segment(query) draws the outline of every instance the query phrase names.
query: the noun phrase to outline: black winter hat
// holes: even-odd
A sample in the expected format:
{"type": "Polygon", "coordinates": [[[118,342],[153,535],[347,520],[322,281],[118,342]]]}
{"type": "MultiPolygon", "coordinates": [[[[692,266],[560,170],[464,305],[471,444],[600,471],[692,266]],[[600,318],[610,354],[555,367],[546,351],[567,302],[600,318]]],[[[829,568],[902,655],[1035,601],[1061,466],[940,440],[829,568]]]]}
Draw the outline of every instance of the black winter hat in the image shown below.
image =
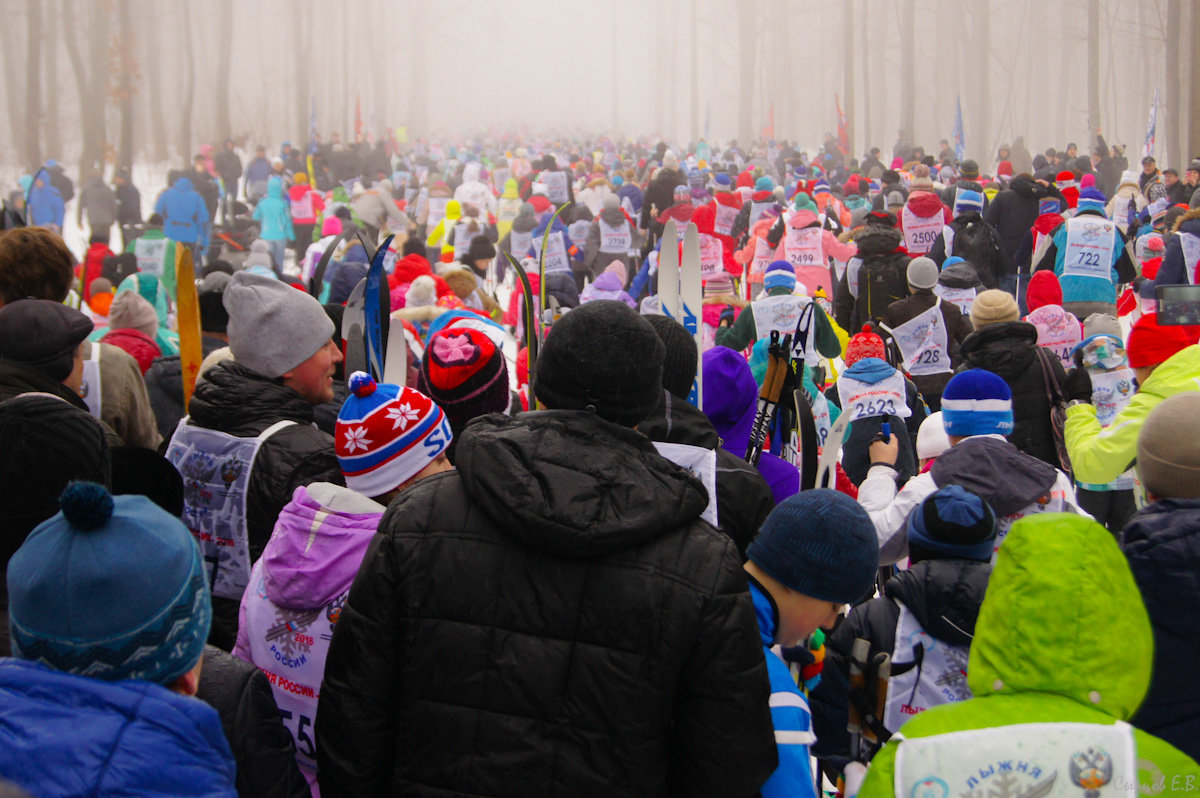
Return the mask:
{"type": "Polygon", "coordinates": [[[93,323],[80,312],[56,302],[37,299],[22,299],[0,308],[0,357],[25,364],[58,382],[65,380],[72,372],[75,352],[79,345],[93,329],[93,323]]]}
{"type": "Polygon", "coordinates": [[[494,258],[496,255],[496,249],[486,235],[477,235],[471,240],[465,260],[472,263],[477,260],[494,258]]]}
{"type": "Polygon", "coordinates": [[[232,278],[227,273],[220,271],[211,271],[197,284],[197,295],[201,321],[201,331],[206,332],[226,333],[229,320],[229,314],[223,304],[224,290],[232,278]]]}
{"type": "Polygon", "coordinates": [[[686,400],[689,394],[697,372],[698,352],[694,338],[682,324],[667,316],[659,314],[649,314],[644,316],[664,344],[665,352],[663,371],[663,387],[674,396],[686,400]]]}
{"type": "Polygon", "coordinates": [[[110,451],[103,425],[89,414],[58,398],[42,394],[24,394],[0,403],[0,450],[5,454],[0,460],[0,558],[5,564],[35,527],[59,511],[58,497],[71,481],[87,481],[109,485],[111,480],[110,451]]]}
{"type": "Polygon", "coordinates": [[[597,299],[569,312],[552,327],[537,361],[534,384],[537,396],[549,409],[592,410],[602,418],[630,428],[648,417],[657,407],[663,387],[662,378],[665,347],[652,326],[642,317],[622,302],[597,299]]]}

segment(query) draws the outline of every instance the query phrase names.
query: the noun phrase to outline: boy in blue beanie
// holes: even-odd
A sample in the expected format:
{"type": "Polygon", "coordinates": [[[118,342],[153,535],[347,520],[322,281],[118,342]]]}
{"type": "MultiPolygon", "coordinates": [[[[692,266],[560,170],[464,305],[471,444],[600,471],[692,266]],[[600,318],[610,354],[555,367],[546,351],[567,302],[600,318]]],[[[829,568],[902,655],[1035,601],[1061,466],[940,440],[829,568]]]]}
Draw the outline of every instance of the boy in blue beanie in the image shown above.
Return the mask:
{"type": "Polygon", "coordinates": [[[771,692],[769,702],[780,764],[760,790],[763,798],[814,798],[820,794],[810,762],[809,748],[816,740],[808,704],[786,664],[772,647],[794,647],[822,627],[831,627],[845,605],[861,600],[871,589],[878,566],[878,548],[870,518],[864,509],[844,494],[832,490],[818,489],[795,494],[776,506],[747,550],[746,569],[766,660],[771,692]]]}

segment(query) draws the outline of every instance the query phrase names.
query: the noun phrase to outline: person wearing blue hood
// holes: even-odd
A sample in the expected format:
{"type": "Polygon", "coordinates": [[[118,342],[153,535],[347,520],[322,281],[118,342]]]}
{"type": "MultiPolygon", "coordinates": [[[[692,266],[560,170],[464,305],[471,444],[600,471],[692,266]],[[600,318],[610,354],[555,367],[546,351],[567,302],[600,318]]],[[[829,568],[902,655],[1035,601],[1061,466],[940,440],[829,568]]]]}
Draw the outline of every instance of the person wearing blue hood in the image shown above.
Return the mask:
{"type": "Polygon", "coordinates": [[[167,238],[191,247],[199,259],[207,249],[210,223],[207,207],[199,193],[194,191],[190,178],[179,176],[168,189],[161,194],[155,206],[155,213],[163,217],[163,231],[167,238]]]}
{"type": "Polygon", "coordinates": [[[244,175],[245,195],[248,201],[255,202],[265,196],[268,180],[272,174],[271,164],[265,153],[265,148],[260,145],[256,149],[254,158],[247,164],[244,175]]]}
{"type": "Polygon", "coordinates": [[[1063,293],[1063,308],[1081,320],[1097,312],[1115,316],[1116,285],[1130,283],[1137,275],[1126,246],[1126,238],[1117,225],[1105,215],[1105,196],[1093,187],[1080,191],[1075,215],[1058,226],[1051,233],[1052,241],[1035,267],[1035,271],[1052,270],[1059,278],[1063,293]]]}
{"type": "Polygon", "coordinates": [[[260,223],[260,238],[269,244],[276,271],[281,272],[283,267],[286,244],[295,238],[289,202],[284,196],[282,179],[272,176],[267,183],[267,195],[255,206],[253,218],[260,223]]]}
{"type": "Polygon", "coordinates": [[[552,213],[545,212],[532,233],[531,243],[526,255],[540,261],[543,238],[552,219],[554,224],[550,229],[550,235],[546,240],[545,272],[570,271],[571,262],[582,258],[582,251],[571,241],[567,226],[558,218],[554,218],[552,213]]]}
{"type": "Polygon", "coordinates": [[[28,223],[33,226],[55,225],[61,231],[65,215],[65,206],[63,198],[57,189],[50,184],[44,172],[39,174],[34,181],[27,205],[28,223]]]}

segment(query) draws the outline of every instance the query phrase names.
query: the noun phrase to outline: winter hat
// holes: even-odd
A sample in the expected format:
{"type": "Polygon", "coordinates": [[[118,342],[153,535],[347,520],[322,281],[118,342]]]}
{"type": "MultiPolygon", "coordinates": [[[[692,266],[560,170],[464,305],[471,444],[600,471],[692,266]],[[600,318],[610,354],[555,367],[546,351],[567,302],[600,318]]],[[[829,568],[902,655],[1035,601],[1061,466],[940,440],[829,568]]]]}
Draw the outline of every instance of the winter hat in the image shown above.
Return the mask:
{"type": "Polygon", "coordinates": [[[918,458],[922,460],[934,459],[942,454],[950,445],[945,429],[941,410],[926,417],[919,427],[916,445],[916,453],[918,458]]]}
{"type": "Polygon", "coordinates": [[[918,289],[932,289],[937,283],[939,272],[937,265],[933,260],[927,257],[923,256],[914,259],[908,264],[906,276],[908,284],[912,287],[918,289]]]}
{"type": "Polygon", "coordinates": [[[1098,190],[1092,187],[1081,190],[1077,203],[1077,207],[1078,211],[1096,211],[1103,214],[1105,212],[1106,200],[1103,194],[1098,190]]]}
{"type": "Polygon", "coordinates": [[[1057,277],[1052,270],[1035,271],[1029,282],[1026,297],[1028,309],[1031,313],[1041,307],[1049,305],[1061,305],[1063,298],[1061,286],[1057,277]]]}
{"type": "Polygon", "coordinates": [[[1162,326],[1158,324],[1155,312],[1141,316],[1131,329],[1126,344],[1130,368],[1139,368],[1155,366],[1164,362],[1190,344],[1190,340],[1181,326],[1162,326]]]}
{"type": "Polygon", "coordinates": [[[405,296],[405,308],[434,306],[437,301],[436,283],[430,275],[421,275],[412,282],[405,296]]]}
{"type": "Polygon", "coordinates": [[[675,186],[673,193],[673,199],[675,203],[689,202],[691,196],[691,192],[689,187],[685,184],[675,186]]]}
{"type": "Polygon", "coordinates": [[[1124,334],[1118,319],[1111,314],[1093,313],[1084,320],[1083,334],[1084,340],[1100,335],[1107,335],[1123,343],[1124,339],[1124,334]]]}
{"type": "Polygon", "coordinates": [[[234,275],[223,292],[223,303],[229,315],[228,328],[229,346],[238,363],[266,377],[277,378],[306,361],[329,342],[334,332],[333,325],[319,302],[311,296],[274,279],[242,271],[234,275]]]}
{"type": "Polygon", "coordinates": [[[954,203],[953,214],[956,217],[969,212],[982,213],[983,209],[983,196],[981,193],[969,190],[959,190],[956,194],[954,203]]]}
{"type": "Polygon", "coordinates": [[[991,289],[980,292],[976,297],[971,309],[971,318],[974,329],[978,329],[991,324],[1019,321],[1020,316],[1019,308],[1014,298],[1006,292],[998,289],[991,289]]]}
{"type": "Polygon", "coordinates": [[[430,338],[420,365],[418,388],[436,402],[445,411],[456,438],[470,420],[488,413],[505,411],[510,403],[508,373],[504,355],[488,335],[477,329],[466,327],[441,329],[430,338]]]}
{"type": "Polygon", "coordinates": [[[696,376],[699,353],[694,338],[682,324],[664,315],[648,315],[646,319],[663,343],[665,351],[663,371],[663,387],[674,396],[683,399],[687,399],[696,376]]]}
{"type": "Polygon", "coordinates": [[[727,191],[732,187],[732,180],[728,174],[724,173],[719,173],[715,175],[713,182],[720,190],[727,191]]]}
{"type": "Polygon", "coordinates": [[[611,261],[604,270],[604,273],[608,273],[614,275],[618,280],[623,289],[627,281],[628,277],[626,265],[621,259],[618,258],[611,261]]]}
{"type": "Polygon", "coordinates": [[[907,524],[907,536],[911,562],[940,558],[971,560],[986,562],[993,556],[996,531],[996,518],[988,504],[982,498],[952,483],[931,494],[910,513],[907,524]]]}
{"type": "Polygon", "coordinates": [[[58,497],[71,481],[82,480],[110,484],[109,446],[103,425],[88,413],[57,397],[29,392],[0,403],[0,450],[5,454],[0,460],[0,562],[6,563],[33,528],[59,511],[58,497]],[[34,461],[38,468],[29,468],[34,461]]]}
{"type": "Polygon", "coordinates": [[[827,181],[823,178],[818,178],[814,183],[812,187],[812,194],[823,193],[830,194],[830,187],[827,181]]]}
{"type": "Polygon", "coordinates": [[[850,604],[861,598],[872,588],[878,567],[879,545],[870,517],[860,504],[842,493],[827,489],[815,489],[792,495],[776,506],[764,521],[761,530],[747,548],[747,558],[786,587],[813,599],[850,604]]]}
{"type": "Polygon", "coordinates": [[[223,304],[224,292],[231,280],[231,276],[223,272],[211,272],[200,281],[197,286],[197,293],[202,332],[226,333],[228,327],[229,315],[223,304]]]}
{"type": "Polygon", "coordinates": [[[976,180],[979,176],[979,168],[977,162],[971,159],[966,159],[960,164],[959,171],[960,177],[964,180],[976,180]]]}
{"type": "Polygon", "coordinates": [[[793,208],[798,211],[803,210],[809,211],[815,213],[819,210],[812,197],[802,191],[797,193],[793,199],[793,208]]]}
{"type": "Polygon", "coordinates": [[[496,256],[496,249],[486,235],[477,235],[471,240],[465,260],[473,263],[477,260],[491,259],[496,256]]]}
{"type": "Polygon", "coordinates": [[[794,268],[787,260],[778,260],[771,263],[764,272],[763,281],[763,290],[767,291],[778,288],[785,288],[789,294],[796,288],[796,281],[794,268]]]}
{"type": "Polygon", "coordinates": [[[452,433],[446,414],[431,399],[415,389],[388,384],[378,384],[365,372],[354,372],[349,379],[350,394],[339,411],[335,426],[335,451],[348,488],[370,498],[383,496],[407,482],[447,449],[452,441],[452,433]]]}
{"type": "Polygon", "coordinates": [[[211,622],[211,602],[202,555],[194,539],[183,523],[143,496],[112,496],[104,486],[89,482],[76,482],[65,488],[59,500],[61,511],[37,527],[9,562],[7,574],[13,655],[63,671],[106,681],[137,679],[167,685],[193,668],[200,659],[211,622]]]}
{"type": "Polygon", "coordinates": [[[1060,212],[1061,204],[1057,198],[1050,197],[1039,200],[1038,207],[1038,215],[1056,214],[1060,212]]]}
{"type": "Polygon", "coordinates": [[[158,328],[158,318],[154,308],[141,295],[134,291],[126,291],[117,295],[113,300],[110,311],[109,326],[111,330],[124,329],[134,329],[152,338],[156,335],[158,328]]]}
{"type": "Polygon", "coordinates": [[[1012,393],[1007,384],[997,374],[981,369],[970,369],[954,375],[947,384],[942,396],[942,407],[943,425],[948,436],[961,437],[991,434],[1010,435],[1013,427],[1012,393]]]}
{"type": "Polygon", "coordinates": [[[299,171],[293,174],[293,184],[308,185],[308,175],[304,172],[299,172],[299,171]]]}
{"type": "Polygon", "coordinates": [[[871,330],[870,325],[864,325],[861,331],[850,338],[847,344],[844,361],[847,368],[866,358],[876,358],[886,360],[886,350],[882,338],[871,330]]]}
{"type": "Polygon", "coordinates": [[[1200,392],[1189,391],[1168,397],[1151,411],[1142,426],[1137,439],[1137,469],[1147,493],[1157,498],[1188,499],[1200,498],[1200,448],[1195,444],[1200,435],[1200,392]]]}
{"type": "Polygon", "coordinates": [[[733,293],[733,285],[731,277],[728,272],[721,271],[708,278],[704,283],[703,288],[703,293],[704,297],[723,295],[728,295],[733,293]]]}
{"type": "Polygon", "coordinates": [[[754,184],[754,192],[767,191],[773,191],[775,187],[774,180],[770,177],[765,175],[758,178],[757,179],[754,184]]]}
{"type": "Polygon", "coordinates": [[[93,329],[93,322],[80,312],[54,301],[37,299],[21,299],[0,307],[0,358],[22,363],[42,373],[56,382],[61,382],[69,377],[74,367],[75,354],[80,344],[93,329]]]}
{"type": "Polygon", "coordinates": [[[906,201],[904,195],[899,191],[892,191],[887,194],[886,201],[886,206],[888,210],[898,209],[903,207],[906,201]]]}
{"type": "Polygon", "coordinates": [[[321,237],[335,236],[340,235],[343,231],[343,227],[342,220],[337,216],[330,214],[325,217],[322,223],[321,233],[321,237]]]}
{"type": "Polygon", "coordinates": [[[537,397],[550,409],[593,410],[602,418],[624,426],[634,426],[654,411],[661,395],[665,348],[651,324],[621,301],[595,300],[573,310],[552,326],[537,360],[534,381],[537,397]]]}

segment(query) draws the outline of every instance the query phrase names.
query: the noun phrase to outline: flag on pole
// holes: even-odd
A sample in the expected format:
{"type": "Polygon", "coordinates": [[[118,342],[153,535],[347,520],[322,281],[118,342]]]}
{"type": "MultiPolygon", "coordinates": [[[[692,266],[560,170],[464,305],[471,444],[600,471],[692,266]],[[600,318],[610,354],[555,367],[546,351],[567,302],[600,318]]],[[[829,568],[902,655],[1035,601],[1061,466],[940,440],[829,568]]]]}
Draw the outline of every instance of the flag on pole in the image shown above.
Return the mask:
{"type": "Polygon", "coordinates": [[[769,107],[766,125],[760,130],[760,137],[767,141],[773,140],[775,137],[774,103],[772,102],[769,107]]]}
{"type": "Polygon", "coordinates": [[[849,136],[845,117],[840,105],[840,98],[835,91],[835,104],[837,116],[838,148],[843,156],[848,155],[850,150],[849,136]]]}
{"type": "Polygon", "coordinates": [[[308,152],[311,154],[317,153],[319,137],[317,126],[317,121],[315,105],[315,96],[310,95],[310,138],[308,152]]]}
{"type": "Polygon", "coordinates": [[[1152,104],[1149,115],[1148,125],[1145,137],[1143,157],[1147,156],[1154,157],[1156,146],[1156,131],[1157,117],[1158,95],[1158,89],[1156,88],[1152,104]]]}
{"type": "Polygon", "coordinates": [[[961,100],[959,96],[956,96],[956,114],[953,132],[952,136],[956,159],[960,162],[964,159],[965,153],[965,136],[961,106],[961,100]]]}
{"type": "Polygon", "coordinates": [[[357,94],[356,97],[355,122],[355,141],[360,143],[363,139],[363,124],[361,102],[361,94],[357,94]]]}

